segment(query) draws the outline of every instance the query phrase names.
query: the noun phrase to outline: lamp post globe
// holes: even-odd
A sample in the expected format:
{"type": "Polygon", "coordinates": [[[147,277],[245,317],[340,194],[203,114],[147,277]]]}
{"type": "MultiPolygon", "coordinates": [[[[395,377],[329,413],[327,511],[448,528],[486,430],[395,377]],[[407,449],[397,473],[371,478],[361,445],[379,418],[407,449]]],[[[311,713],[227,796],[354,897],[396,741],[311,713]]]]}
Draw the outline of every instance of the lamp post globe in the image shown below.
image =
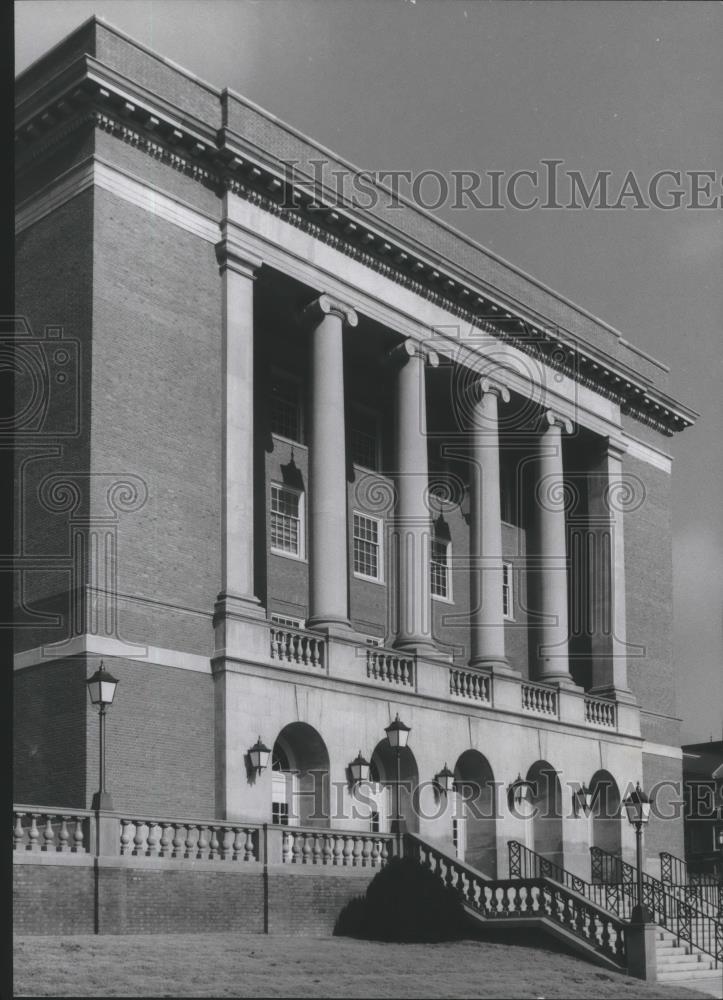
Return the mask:
{"type": "Polygon", "coordinates": [[[397,855],[401,857],[402,849],[402,821],[400,813],[401,758],[401,750],[407,746],[409,734],[412,728],[401,721],[397,712],[394,720],[385,728],[386,737],[391,748],[395,751],[396,759],[395,810],[395,822],[397,849],[397,855]]]}
{"type": "Polygon", "coordinates": [[[643,887],[642,830],[649,820],[651,808],[650,800],[638,782],[635,788],[623,802],[629,822],[634,826],[636,837],[637,891],[637,903],[631,914],[631,922],[641,924],[651,922],[651,916],[643,901],[643,887]]]}

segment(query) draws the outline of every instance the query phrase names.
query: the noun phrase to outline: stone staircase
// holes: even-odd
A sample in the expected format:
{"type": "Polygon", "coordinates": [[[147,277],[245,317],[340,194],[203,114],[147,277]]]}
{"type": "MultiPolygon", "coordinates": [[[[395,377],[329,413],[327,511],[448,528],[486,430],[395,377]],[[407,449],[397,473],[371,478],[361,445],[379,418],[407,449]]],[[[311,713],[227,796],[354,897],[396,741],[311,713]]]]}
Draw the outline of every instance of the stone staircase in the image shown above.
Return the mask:
{"type": "MultiPolygon", "coordinates": [[[[706,984],[720,989],[723,985],[723,974],[721,969],[715,969],[715,959],[683,941],[678,941],[676,935],[662,928],[657,928],[656,941],[657,980],[661,984],[684,983],[694,989],[699,981],[701,989],[706,984]]],[[[720,992],[712,994],[721,996],[720,992]]]]}

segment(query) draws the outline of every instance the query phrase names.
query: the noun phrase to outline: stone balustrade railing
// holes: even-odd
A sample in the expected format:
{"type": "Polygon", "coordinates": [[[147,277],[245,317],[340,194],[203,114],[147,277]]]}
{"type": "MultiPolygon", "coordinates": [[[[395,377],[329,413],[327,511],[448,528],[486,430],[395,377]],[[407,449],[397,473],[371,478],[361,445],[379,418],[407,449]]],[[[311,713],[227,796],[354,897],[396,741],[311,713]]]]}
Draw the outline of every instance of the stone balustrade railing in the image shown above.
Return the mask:
{"type": "Polygon", "coordinates": [[[270,636],[270,656],[273,660],[321,669],[325,669],[326,647],[324,639],[313,633],[294,628],[272,625],[269,630],[270,636]]]}
{"type": "Polygon", "coordinates": [[[366,655],[366,666],[367,678],[377,681],[414,689],[415,685],[415,661],[413,657],[405,656],[393,651],[377,647],[368,649],[366,655]]]}
{"type": "Polygon", "coordinates": [[[393,839],[391,835],[360,833],[343,833],[330,830],[319,830],[286,827],[283,831],[282,852],[282,863],[294,864],[331,865],[344,867],[369,868],[378,868],[384,866],[391,855],[393,839]]]}
{"type": "Polygon", "coordinates": [[[619,702],[586,694],[578,687],[563,687],[526,679],[515,673],[494,674],[453,663],[441,652],[434,656],[412,655],[390,648],[369,646],[354,632],[341,635],[328,635],[268,622],[245,623],[248,647],[238,653],[253,662],[327,676],[335,681],[392,688],[409,695],[466,703],[472,711],[498,710],[507,714],[532,715],[565,724],[640,736],[639,707],[633,702],[619,702]]]}
{"type": "Polygon", "coordinates": [[[489,675],[470,670],[461,669],[452,667],[449,671],[449,687],[450,695],[487,705],[491,704],[492,677],[489,675]]]}
{"type": "Polygon", "coordinates": [[[617,725],[615,703],[609,700],[585,696],[585,722],[590,725],[600,728],[610,728],[615,729],[617,725]]]}
{"type": "Polygon", "coordinates": [[[522,711],[530,713],[554,717],[558,717],[558,691],[554,688],[545,685],[523,682],[521,686],[521,697],[522,711]]]}
{"type": "Polygon", "coordinates": [[[89,819],[93,814],[86,810],[60,810],[50,807],[16,805],[13,811],[13,847],[15,851],[46,852],[68,854],[85,854],[88,850],[88,827],[89,819]]]}
{"type": "Polygon", "coordinates": [[[119,844],[121,856],[174,858],[192,860],[255,861],[259,859],[259,827],[218,821],[198,822],[171,820],[158,820],[146,817],[131,816],[120,818],[119,844]]]}

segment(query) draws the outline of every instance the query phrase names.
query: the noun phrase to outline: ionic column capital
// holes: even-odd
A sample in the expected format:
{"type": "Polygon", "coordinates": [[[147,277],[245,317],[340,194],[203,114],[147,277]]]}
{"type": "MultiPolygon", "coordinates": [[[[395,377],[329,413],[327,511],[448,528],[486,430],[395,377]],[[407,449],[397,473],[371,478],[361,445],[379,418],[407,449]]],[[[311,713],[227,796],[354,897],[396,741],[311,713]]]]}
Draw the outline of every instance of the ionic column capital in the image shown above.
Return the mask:
{"type": "Polygon", "coordinates": [[[318,323],[330,314],[338,317],[350,327],[356,327],[358,323],[358,316],[355,310],[350,306],[338,299],[334,298],[325,292],[304,307],[302,313],[305,318],[310,318],[313,322],[318,323]]]}
{"type": "Polygon", "coordinates": [[[546,431],[554,427],[558,427],[567,433],[572,433],[573,427],[571,420],[549,408],[543,415],[541,423],[542,430],[546,431]]]}
{"type": "Polygon", "coordinates": [[[215,251],[221,274],[227,271],[231,271],[253,280],[256,276],[263,263],[262,259],[235,245],[233,241],[225,237],[215,244],[215,251]]]}
{"type": "Polygon", "coordinates": [[[485,395],[494,395],[499,399],[506,403],[510,402],[510,394],[509,390],[505,384],[498,380],[487,376],[483,376],[474,383],[473,391],[474,391],[478,400],[482,400],[485,395]]]}
{"type": "Polygon", "coordinates": [[[436,369],[439,365],[439,355],[433,350],[427,347],[423,344],[411,338],[407,338],[400,344],[388,352],[387,359],[389,363],[400,367],[404,365],[412,358],[416,357],[420,359],[431,367],[436,369]]]}

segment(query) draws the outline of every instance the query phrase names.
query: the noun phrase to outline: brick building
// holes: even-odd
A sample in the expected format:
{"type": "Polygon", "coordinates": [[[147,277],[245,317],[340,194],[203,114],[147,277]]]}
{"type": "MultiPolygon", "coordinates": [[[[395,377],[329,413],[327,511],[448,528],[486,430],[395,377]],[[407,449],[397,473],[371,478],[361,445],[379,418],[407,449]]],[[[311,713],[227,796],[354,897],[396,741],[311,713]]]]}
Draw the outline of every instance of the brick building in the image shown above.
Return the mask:
{"type": "MultiPolygon", "coordinates": [[[[589,878],[589,847],[632,857],[634,837],[618,806],[630,784],[680,783],[681,765],[671,634],[670,439],[697,415],[668,395],[668,370],[612,328],[411,204],[391,210],[383,189],[369,208],[336,196],[331,171],[355,169],[245,99],[207,84],[101,21],[92,18],[20,75],[17,84],[17,350],[22,363],[18,420],[19,604],[15,667],[15,801],[89,811],[98,782],[98,727],[84,684],[101,660],[120,682],[107,727],[108,784],[119,819],[203,819],[283,827],[292,853],[295,829],[385,834],[391,827],[396,764],[384,731],[397,714],[412,729],[401,761],[401,808],[408,831],[457,854],[491,877],[507,875],[507,842],[513,840],[589,878]],[[534,800],[512,810],[509,791],[518,777],[532,781],[534,800]],[[359,752],[372,763],[369,783],[355,787],[348,768],[359,752]],[[257,774],[248,753],[259,737],[273,751],[269,766],[257,774]],[[583,785],[598,794],[589,815],[572,807],[573,791],[583,785]],[[446,766],[455,774],[455,789],[443,795],[437,778],[446,766]]],[[[660,849],[683,854],[683,819],[653,818],[646,834],[647,865],[654,870],[660,849]]]]}

